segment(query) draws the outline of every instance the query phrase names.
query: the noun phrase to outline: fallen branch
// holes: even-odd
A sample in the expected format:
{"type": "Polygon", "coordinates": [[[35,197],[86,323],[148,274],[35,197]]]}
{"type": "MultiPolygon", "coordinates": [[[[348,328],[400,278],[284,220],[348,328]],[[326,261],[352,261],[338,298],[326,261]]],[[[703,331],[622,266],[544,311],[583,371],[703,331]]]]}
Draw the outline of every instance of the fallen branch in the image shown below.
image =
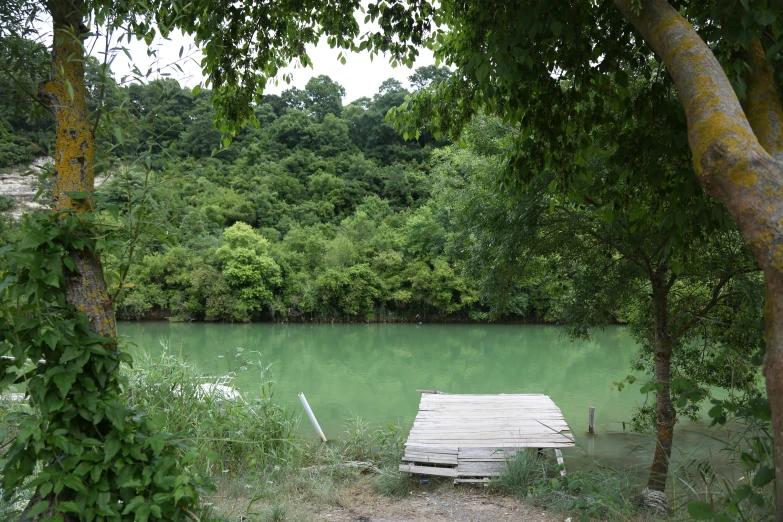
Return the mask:
{"type": "MultiPolygon", "coordinates": [[[[366,472],[376,474],[380,474],[381,470],[371,462],[359,461],[345,461],[338,464],[346,467],[358,469],[362,472],[366,472]]],[[[301,471],[314,472],[319,472],[326,471],[333,467],[333,465],[322,465],[320,466],[312,466],[301,468],[301,471]]]]}

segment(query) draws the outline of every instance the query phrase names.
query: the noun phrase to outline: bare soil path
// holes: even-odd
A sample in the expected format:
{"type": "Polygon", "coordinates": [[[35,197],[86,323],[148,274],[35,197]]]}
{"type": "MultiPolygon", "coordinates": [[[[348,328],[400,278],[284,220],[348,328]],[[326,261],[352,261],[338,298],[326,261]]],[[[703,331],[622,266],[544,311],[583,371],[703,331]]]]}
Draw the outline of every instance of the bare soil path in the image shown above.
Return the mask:
{"type": "Polygon", "coordinates": [[[445,487],[426,492],[416,492],[402,499],[392,499],[375,495],[369,485],[359,484],[342,495],[340,507],[331,506],[319,508],[313,515],[313,520],[326,521],[393,522],[492,522],[497,521],[520,522],[563,522],[564,518],[513,498],[489,494],[482,489],[459,487],[445,487]]]}

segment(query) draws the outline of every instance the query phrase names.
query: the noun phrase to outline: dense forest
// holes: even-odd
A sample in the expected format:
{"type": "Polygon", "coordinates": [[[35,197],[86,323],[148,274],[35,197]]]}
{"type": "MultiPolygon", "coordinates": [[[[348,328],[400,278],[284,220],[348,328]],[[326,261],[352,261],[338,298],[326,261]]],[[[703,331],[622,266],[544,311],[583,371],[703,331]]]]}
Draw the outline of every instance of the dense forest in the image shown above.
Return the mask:
{"type": "MultiPolygon", "coordinates": [[[[449,144],[428,134],[415,141],[405,141],[384,117],[391,108],[400,105],[409,93],[397,80],[386,80],[372,99],[362,98],[343,106],[344,88],[324,76],[311,79],[303,90],[292,88],[279,95],[269,95],[253,110],[259,126],[249,126],[223,149],[220,132],[215,129],[209,90],[194,92],[169,79],[118,89],[111,126],[100,144],[107,153],[102,168],[103,182],[94,195],[103,220],[122,228],[134,245],[129,274],[120,274],[110,255],[105,262],[110,275],[127,287],[116,304],[120,319],[167,318],[180,321],[199,320],[240,321],[263,320],[485,320],[492,314],[463,268],[450,224],[449,203],[440,197],[448,174],[433,169],[433,152],[449,144]]],[[[5,167],[49,152],[53,142],[52,122],[46,119],[15,118],[6,105],[0,159],[5,167]]],[[[503,317],[528,320],[558,320],[549,313],[551,296],[536,285],[503,317]]],[[[423,88],[446,73],[429,66],[411,76],[413,85],[423,88]]]]}

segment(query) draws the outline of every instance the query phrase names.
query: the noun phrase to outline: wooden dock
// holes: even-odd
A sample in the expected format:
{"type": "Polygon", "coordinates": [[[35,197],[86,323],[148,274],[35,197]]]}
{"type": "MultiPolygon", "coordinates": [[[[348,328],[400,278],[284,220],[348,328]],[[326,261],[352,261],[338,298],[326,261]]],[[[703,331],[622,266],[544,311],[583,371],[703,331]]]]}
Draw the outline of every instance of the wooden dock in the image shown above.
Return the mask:
{"type": "Polygon", "coordinates": [[[458,482],[482,482],[501,473],[505,466],[505,461],[524,448],[553,448],[562,464],[559,448],[574,446],[574,439],[560,410],[548,396],[540,394],[514,394],[484,395],[423,393],[418,413],[405,446],[405,451],[400,470],[411,473],[452,477],[458,482]]]}

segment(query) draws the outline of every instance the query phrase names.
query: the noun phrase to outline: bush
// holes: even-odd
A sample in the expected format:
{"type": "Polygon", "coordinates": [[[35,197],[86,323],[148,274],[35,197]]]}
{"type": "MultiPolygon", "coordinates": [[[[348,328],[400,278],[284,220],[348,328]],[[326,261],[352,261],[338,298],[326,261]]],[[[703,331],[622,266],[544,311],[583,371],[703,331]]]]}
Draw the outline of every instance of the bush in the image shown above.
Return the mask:
{"type": "Polygon", "coordinates": [[[4,212],[12,209],[16,204],[16,198],[12,196],[0,194],[0,212],[4,212]]]}

